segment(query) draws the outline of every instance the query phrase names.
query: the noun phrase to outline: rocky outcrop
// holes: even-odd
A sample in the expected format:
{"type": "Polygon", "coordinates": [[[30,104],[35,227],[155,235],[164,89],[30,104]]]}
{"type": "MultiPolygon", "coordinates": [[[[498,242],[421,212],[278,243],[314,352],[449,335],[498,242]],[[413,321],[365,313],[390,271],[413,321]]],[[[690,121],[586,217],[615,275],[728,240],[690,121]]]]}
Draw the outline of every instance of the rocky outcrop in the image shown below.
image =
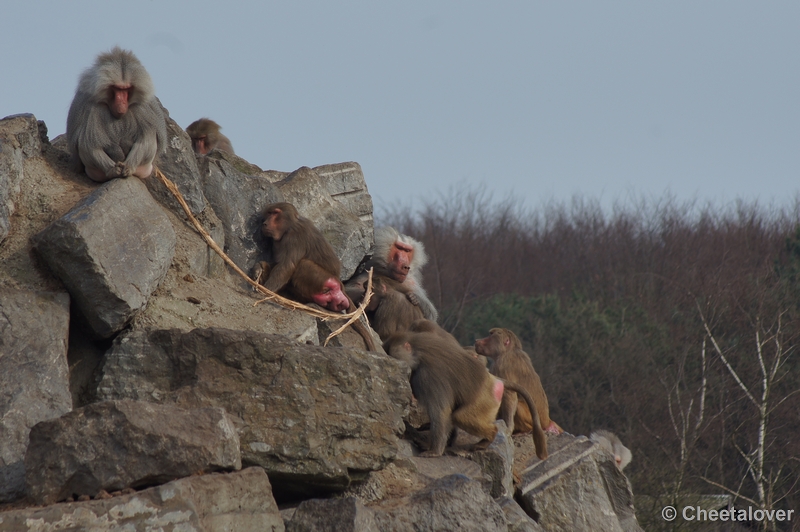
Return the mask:
{"type": "Polygon", "coordinates": [[[67,358],[69,312],[69,296],[65,293],[46,293],[0,287],[0,502],[10,501],[23,496],[25,484],[24,456],[28,445],[30,428],[40,422],[57,418],[73,409],[69,386],[67,358]]]}
{"type": "Polygon", "coordinates": [[[184,407],[222,407],[236,418],[244,464],[262,466],[281,490],[305,494],[344,489],[367,472],[385,467],[397,454],[397,434],[403,430],[402,415],[412,399],[405,366],[391,358],[359,350],[302,345],[281,336],[224,329],[196,329],[187,333],[174,330],[135,331],[119,337],[106,355],[97,387],[97,400],[129,399],[178,404],[184,407]]]}
{"type": "Polygon", "coordinates": [[[172,225],[161,207],[152,198],[140,179],[115,179],[105,183],[75,206],[72,210],[46,228],[33,239],[34,248],[58,278],[62,281],[96,334],[106,339],[121,330],[146,303],[149,297],[165,276],[175,252],[176,238],[172,225]]]}
{"type": "Polygon", "coordinates": [[[631,486],[624,474],[617,468],[612,456],[597,444],[582,436],[576,438],[568,435],[548,439],[549,457],[543,462],[534,457],[529,440],[519,440],[521,444],[516,450],[515,459],[521,478],[518,490],[521,506],[546,530],[593,531],[597,530],[626,532],[641,531],[635,516],[631,486]]]}
{"type": "Polygon", "coordinates": [[[266,205],[284,200],[284,196],[278,188],[268,180],[243,173],[226,160],[217,157],[224,152],[214,151],[212,157],[199,157],[199,164],[202,174],[201,186],[204,194],[220,219],[225,235],[225,252],[238,266],[246,271],[265,254],[265,238],[260,234],[261,213],[266,205]]]}
{"type": "MultiPolygon", "coordinates": [[[[410,409],[409,367],[383,354],[365,352],[360,336],[350,329],[323,348],[319,346],[337,325],[263,301],[214,254],[190,224],[173,196],[158,180],[117,179],[101,185],[71,171],[64,138],[47,141],[46,128],[29,114],[0,120],[0,530],[284,530],[390,530],[638,530],[629,484],[609,455],[583,437],[550,437],[550,458],[538,461],[529,435],[507,437],[501,420],[497,439],[484,451],[471,451],[476,439],[460,432],[448,456],[421,459],[413,442],[400,438],[410,409]]],[[[195,217],[244,272],[268,253],[259,232],[259,212],[267,202],[290,201],[326,235],[341,258],[345,277],[372,253],[372,203],[359,165],[341,163],[287,172],[265,171],[231,154],[215,151],[208,156],[195,156],[185,131],[168,119],[168,147],[158,166],[180,189],[195,217]]]]}
{"type": "Polygon", "coordinates": [[[249,468],[236,473],[193,476],[177,480],[142,491],[100,498],[91,501],[63,503],[44,507],[0,512],[0,532],[37,532],[51,530],[92,530],[129,531],[176,530],[207,532],[229,531],[244,532],[282,532],[284,525],[274,498],[268,477],[261,468],[249,468]]]}
{"type": "Polygon", "coordinates": [[[21,181],[25,175],[24,162],[26,158],[32,157],[40,154],[42,147],[40,141],[41,134],[40,127],[46,129],[43,123],[37,123],[36,118],[31,114],[22,114],[5,118],[3,126],[0,130],[0,181],[0,244],[7,237],[11,226],[11,216],[14,212],[16,199],[19,194],[21,181]]]}
{"type": "Polygon", "coordinates": [[[132,401],[109,401],[94,404],[75,410],[55,420],[37,423],[31,431],[30,442],[26,455],[26,472],[27,494],[38,504],[48,504],[84,494],[95,496],[100,490],[113,491],[165,483],[172,479],[210,472],[241,469],[241,459],[238,436],[231,419],[222,408],[182,409],[174,406],[132,401]]]}
{"type": "Polygon", "coordinates": [[[508,530],[503,510],[484,490],[480,483],[460,474],[454,474],[433,481],[423,489],[406,497],[384,501],[369,508],[353,497],[328,500],[313,500],[302,502],[286,525],[286,531],[341,531],[364,532],[379,530],[406,531],[412,532],[422,530],[450,530],[484,532],[508,530]]]}

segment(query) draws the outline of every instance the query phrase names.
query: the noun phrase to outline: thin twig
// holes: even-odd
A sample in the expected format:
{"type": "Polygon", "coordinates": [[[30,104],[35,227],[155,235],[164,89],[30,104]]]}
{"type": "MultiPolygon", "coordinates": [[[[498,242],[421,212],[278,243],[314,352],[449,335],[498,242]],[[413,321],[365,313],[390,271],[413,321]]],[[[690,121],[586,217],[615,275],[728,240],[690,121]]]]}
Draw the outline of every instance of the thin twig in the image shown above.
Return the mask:
{"type": "Polygon", "coordinates": [[[729,488],[723,485],[713,481],[705,477],[701,476],[700,478],[707,483],[717,487],[726,491],[733,495],[737,498],[747,501],[754,505],[761,507],[761,504],[754,500],[745,496],[740,493],[729,488]]]}

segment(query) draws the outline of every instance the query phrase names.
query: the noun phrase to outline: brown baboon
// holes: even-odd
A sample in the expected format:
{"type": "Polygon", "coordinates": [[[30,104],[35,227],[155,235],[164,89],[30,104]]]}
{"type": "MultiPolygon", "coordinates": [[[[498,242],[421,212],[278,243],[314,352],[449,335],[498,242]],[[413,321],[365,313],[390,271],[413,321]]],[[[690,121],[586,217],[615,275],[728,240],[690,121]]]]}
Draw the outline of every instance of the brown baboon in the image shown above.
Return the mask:
{"type": "MultiPolygon", "coordinates": [[[[367,262],[366,268],[374,267],[374,279],[380,277],[388,278],[397,284],[386,283],[387,291],[392,293],[381,299],[391,306],[391,311],[378,312],[381,303],[377,303],[376,314],[371,321],[383,340],[392,332],[405,330],[413,319],[406,319],[414,316],[436,321],[438,313],[422,287],[420,269],[428,261],[423,245],[412,238],[398,233],[393,227],[375,229],[375,243],[373,257],[367,262]],[[380,334],[380,330],[389,331],[387,336],[380,334]],[[398,293],[406,297],[404,302],[398,293]],[[402,309],[400,305],[406,305],[408,309],[402,309]]],[[[346,285],[346,291],[353,301],[360,302],[364,295],[368,274],[362,273],[351,279],[346,285]]]]}
{"type": "MultiPolygon", "coordinates": [[[[494,439],[498,430],[495,422],[505,388],[503,381],[490,374],[476,359],[466,355],[462,347],[435,333],[425,332],[406,332],[392,335],[384,344],[384,348],[390,356],[407,362],[412,367],[411,382],[412,391],[427,412],[431,423],[430,448],[422,456],[442,456],[454,425],[473,435],[483,438],[475,448],[486,448],[494,439]]],[[[533,430],[533,435],[537,456],[543,460],[547,457],[546,440],[543,430],[533,430]]],[[[510,383],[508,385],[519,392],[528,403],[535,414],[536,410],[532,397],[523,389],[510,383]]]]}
{"type": "MultiPolygon", "coordinates": [[[[475,352],[492,360],[491,373],[508,382],[512,382],[528,391],[538,406],[538,415],[543,431],[559,435],[564,430],[549,418],[549,404],[539,377],[532,365],[530,358],[522,349],[521,343],[515,334],[508,329],[492,328],[488,337],[475,341],[475,352]]],[[[508,391],[504,394],[500,415],[512,432],[528,432],[534,427],[531,413],[525,404],[519,404],[516,393],[508,391]]]]}
{"type": "Polygon", "coordinates": [[[487,366],[487,357],[480,355],[478,355],[473,346],[461,346],[457,339],[450,333],[436,323],[426,319],[421,319],[413,322],[408,329],[411,332],[426,332],[433,333],[457,346],[461,347],[467,355],[478,360],[484,368],[487,366]]]}
{"type": "MultiPolygon", "coordinates": [[[[353,303],[344,292],[340,278],[341,264],[332,247],[311,221],[300,216],[296,208],[291,203],[276,203],[267,206],[263,211],[262,234],[272,240],[273,265],[263,262],[257,265],[253,273],[253,279],[275,293],[285,290],[296,300],[302,303],[313,302],[332,311],[355,310],[353,303]]],[[[353,325],[363,338],[369,350],[375,351],[376,347],[370,333],[360,321],[356,321],[353,325]]]]}
{"type": "Polygon", "coordinates": [[[221,128],[215,121],[207,118],[202,118],[187,126],[186,131],[192,141],[193,150],[198,154],[207,155],[212,149],[219,149],[234,155],[234,152],[230,140],[220,132],[221,128]]]}
{"type": "Polygon", "coordinates": [[[98,55],[93,66],[83,72],[68,114],[66,135],[74,166],[79,171],[85,170],[88,177],[101,183],[113,178],[135,176],[146,179],[153,173],[153,160],[165,149],[167,136],[165,117],[160,104],[155,96],[152,80],[144,67],[132,52],[116,47],[109,52],[98,55]]]}
{"type": "Polygon", "coordinates": [[[422,309],[417,305],[412,304],[408,298],[412,292],[401,283],[389,277],[382,275],[373,275],[373,295],[367,309],[370,314],[370,323],[383,341],[394,333],[407,331],[414,321],[423,319],[422,309]]]}
{"type": "Polygon", "coordinates": [[[590,440],[597,443],[609,452],[614,456],[617,467],[622,470],[629,464],[632,458],[632,454],[630,450],[622,444],[621,440],[612,432],[605,430],[598,430],[591,433],[590,440]]]}

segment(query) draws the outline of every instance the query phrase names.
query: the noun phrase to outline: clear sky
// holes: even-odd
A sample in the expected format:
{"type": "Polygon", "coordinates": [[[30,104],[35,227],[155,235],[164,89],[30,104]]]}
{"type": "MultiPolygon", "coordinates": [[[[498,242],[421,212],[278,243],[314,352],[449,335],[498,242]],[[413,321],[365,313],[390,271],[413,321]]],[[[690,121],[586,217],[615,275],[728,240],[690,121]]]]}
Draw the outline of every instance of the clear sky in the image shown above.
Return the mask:
{"type": "Polygon", "coordinates": [[[29,111],[47,123],[51,138],[64,132],[67,111],[80,74],[99,53],[117,45],[133,50],[152,75],[160,101],[182,127],[205,115],[219,122],[239,155],[263,168],[290,171],[297,168],[352,160],[360,163],[378,208],[399,197],[410,205],[465,185],[492,187],[497,198],[512,195],[533,208],[550,199],[564,201],[576,194],[608,203],[634,196],[660,197],[667,191],[679,198],[724,203],[738,199],[785,202],[797,196],[800,173],[800,1],[554,1],[486,2],[464,1],[262,2],[29,0],[0,5],[0,117],[29,111]]]}

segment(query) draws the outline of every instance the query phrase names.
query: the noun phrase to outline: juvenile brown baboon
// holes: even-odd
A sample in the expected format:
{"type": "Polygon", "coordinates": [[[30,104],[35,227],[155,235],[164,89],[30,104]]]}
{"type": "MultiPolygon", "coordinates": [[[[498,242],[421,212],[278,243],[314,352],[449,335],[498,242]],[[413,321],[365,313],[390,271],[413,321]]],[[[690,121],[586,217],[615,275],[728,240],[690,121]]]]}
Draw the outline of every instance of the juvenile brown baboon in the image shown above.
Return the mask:
{"type": "Polygon", "coordinates": [[[630,450],[622,444],[621,440],[612,432],[605,430],[598,430],[591,433],[590,440],[600,445],[614,456],[617,467],[622,470],[629,464],[632,458],[632,454],[630,450]]]}
{"type": "Polygon", "coordinates": [[[370,313],[370,323],[383,341],[395,333],[408,330],[412,323],[423,318],[423,313],[420,307],[411,303],[408,297],[411,291],[401,283],[389,277],[382,275],[373,275],[373,295],[367,309],[370,313]]]}
{"type": "Polygon", "coordinates": [[[101,183],[113,178],[135,176],[146,179],[153,173],[153,160],[165,149],[167,136],[165,117],[159,102],[155,97],[153,83],[148,73],[132,52],[116,47],[109,52],[98,55],[93,66],[83,72],[68,114],[66,135],[73,162],[78,171],[85,171],[88,177],[101,183]]]}
{"type": "MultiPolygon", "coordinates": [[[[538,416],[543,430],[557,435],[564,431],[549,417],[549,404],[539,377],[532,365],[530,358],[522,349],[521,343],[515,334],[508,329],[492,328],[488,337],[475,341],[475,352],[492,360],[491,373],[508,382],[512,382],[525,389],[533,397],[538,409],[538,416]]],[[[519,404],[516,393],[506,391],[500,411],[501,418],[505,421],[511,431],[527,432],[534,428],[531,412],[526,404],[519,404]]]]}
{"type": "MultiPolygon", "coordinates": [[[[397,285],[386,285],[394,290],[403,294],[407,300],[403,303],[409,307],[408,311],[401,312],[403,316],[416,315],[433,321],[437,320],[438,314],[422,286],[421,268],[428,261],[423,245],[411,237],[399,234],[393,227],[375,229],[375,242],[373,256],[365,267],[374,269],[374,278],[381,276],[395,281],[397,285]]],[[[394,294],[385,299],[392,303],[396,312],[385,312],[377,318],[373,318],[373,323],[376,329],[394,330],[404,330],[410,322],[398,324],[396,306],[402,303],[394,294]]],[[[346,285],[346,290],[353,301],[360,302],[364,295],[367,278],[367,274],[363,273],[351,279],[346,285]]]]}
{"type": "MultiPolygon", "coordinates": [[[[296,208],[291,203],[276,203],[267,206],[263,211],[262,234],[272,241],[273,264],[262,262],[257,265],[253,273],[253,279],[275,293],[285,290],[296,300],[302,303],[313,302],[332,311],[355,310],[353,303],[344,292],[340,278],[341,264],[332,247],[311,221],[300,216],[296,208]]],[[[367,329],[360,321],[355,321],[353,325],[363,338],[369,350],[376,350],[372,336],[367,329]]]]}
{"type": "MultiPolygon", "coordinates": [[[[431,423],[430,449],[421,456],[442,456],[454,425],[473,435],[483,438],[475,448],[486,448],[494,439],[498,430],[495,422],[506,385],[499,379],[490,374],[476,359],[467,355],[460,346],[434,333],[428,332],[407,332],[394,334],[384,344],[384,348],[390,356],[408,362],[412,369],[411,380],[412,391],[427,412],[431,423]]],[[[532,432],[537,454],[542,460],[547,457],[546,439],[543,431],[539,428],[532,432]]],[[[509,383],[529,404],[531,411],[536,412],[534,401],[525,390],[509,383]]]]}
{"type": "Polygon", "coordinates": [[[192,141],[193,150],[198,154],[207,155],[212,149],[218,149],[233,154],[235,154],[229,139],[220,132],[221,128],[215,121],[207,118],[202,118],[187,126],[186,131],[192,141]]]}

